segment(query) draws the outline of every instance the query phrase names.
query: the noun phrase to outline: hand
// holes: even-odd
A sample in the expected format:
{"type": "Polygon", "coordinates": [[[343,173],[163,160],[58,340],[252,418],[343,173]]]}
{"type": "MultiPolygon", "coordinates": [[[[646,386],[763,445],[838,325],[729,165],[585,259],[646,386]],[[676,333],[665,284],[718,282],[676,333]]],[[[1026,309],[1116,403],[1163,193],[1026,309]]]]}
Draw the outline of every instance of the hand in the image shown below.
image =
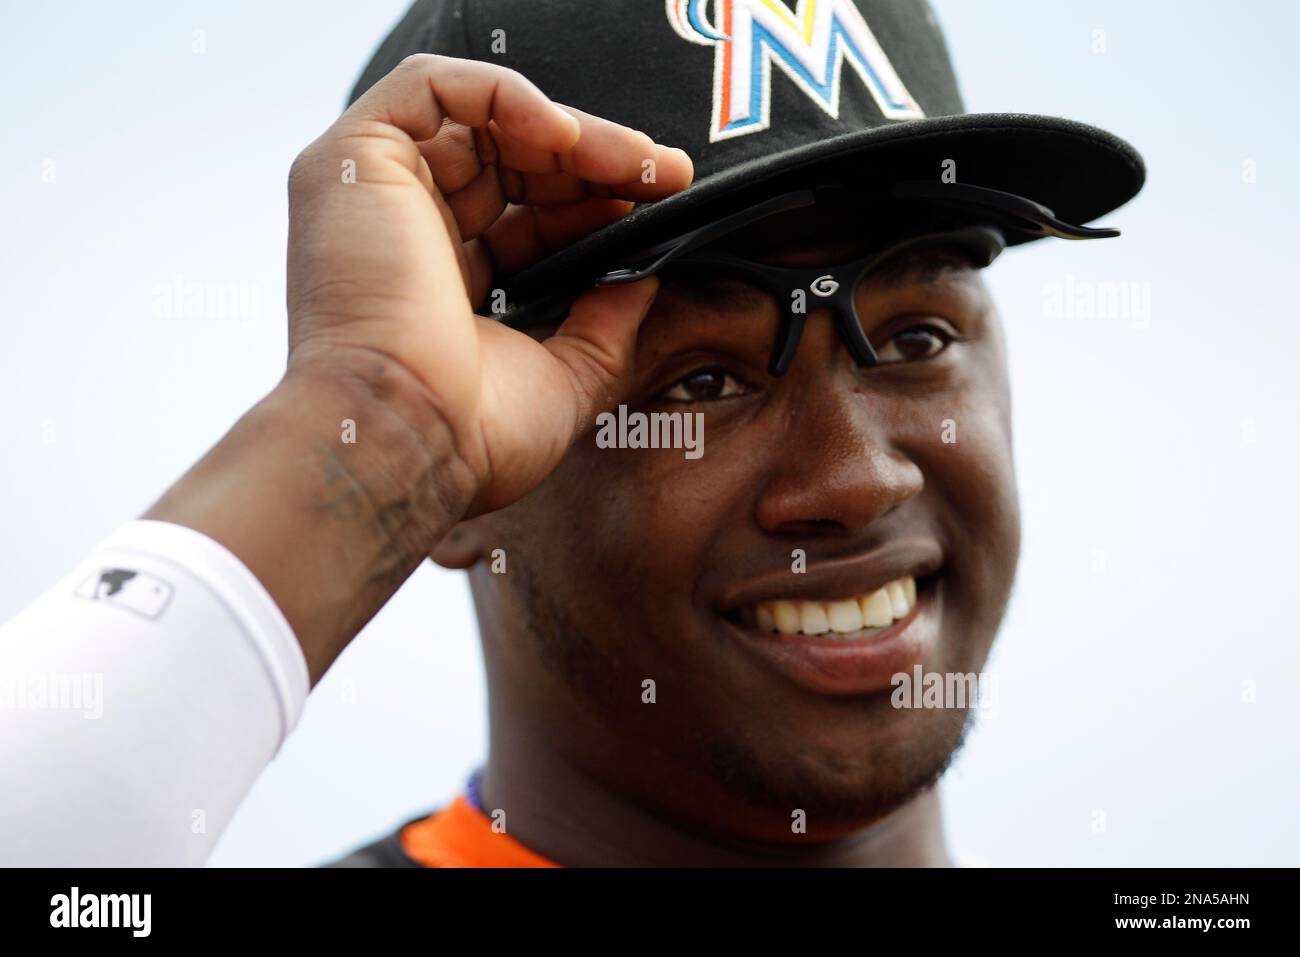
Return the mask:
{"type": "Polygon", "coordinates": [[[658,199],[688,185],[694,172],[686,153],[656,144],[645,134],[552,102],[522,75],[497,65],[429,55],[410,56],[353,104],[323,135],[300,154],[291,170],[288,299],[290,330],[289,375],[368,375],[377,366],[395,365],[409,375],[450,431],[457,453],[473,479],[467,516],[507,505],[541,482],[600,411],[617,403],[630,373],[637,329],[654,295],[657,281],[593,290],[580,298],[556,335],[542,342],[473,312],[492,288],[494,271],[511,272],[629,213],[633,201],[658,199]],[[654,182],[642,182],[646,160],[654,163],[654,182]]]}

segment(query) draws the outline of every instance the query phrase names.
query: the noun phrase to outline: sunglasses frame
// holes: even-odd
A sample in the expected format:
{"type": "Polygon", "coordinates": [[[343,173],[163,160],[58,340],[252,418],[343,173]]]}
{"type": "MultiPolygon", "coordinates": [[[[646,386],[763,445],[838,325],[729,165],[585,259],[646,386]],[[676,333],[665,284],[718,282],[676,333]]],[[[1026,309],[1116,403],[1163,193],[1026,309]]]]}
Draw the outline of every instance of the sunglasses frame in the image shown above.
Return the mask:
{"type": "Polygon", "coordinates": [[[693,268],[706,268],[749,281],[769,292],[778,303],[785,303],[768,366],[769,373],[774,376],[784,376],[794,358],[813,302],[830,307],[837,332],[856,362],[866,368],[878,364],[879,359],[863,328],[858,312],[855,294],[860,284],[873,272],[893,258],[912,249],[933,245],[956,246],[969,253],[974,267],[985,268],[997,257],[1006,245],[1002,234],[994,227],[974,226],[965,228],[915,236],[869,255],[829,266],[807,267],[782,267],[756,262],[734,254],[712,251],[705,247],[675,258],[669,266],[688,265],[693,268]]]}
{"type": "MultiPolygon", "coordinates": [[[[606,271],[593,280],[596,287],[634,283],[675,264],[715,268],[753,281],[788,302],[768,365],[771,375],[784,375],[794,358],[806,320],[806,310],[796,309],[795,289],[803,290],[831,308],[838,333],[857,364],[874,366],[880,362],[858,319],[854,293],[863,279],[900,253],[925,245],[955,245],[971,253],[973,264],[982,269],[993,262],[1012,239],[1021,241],[1045,237],[1079,240],[1119,237],[1120,231],[1114,228],[1077,226],[1061,220],[1050,208],[1017,194],[961,183],[911,180],[896,182],[876,196],[886,199],[913,200],[932,207],[951,207],[970,214],[974,225],[909,237],[882,250],[848,262],[813,268],[775,267],[709,247],[716,242],[773,215],[825,203],[841,207],[847,197],[864,197],[862,191],[837,182],[783,193],[626,256],[628,265],[606,271]]],[[[576,294],[566,302],[552,301],[548,313],[566,313],[576,294]]],[[[511,325],[526,326],[534,323],[514,321],[511,325]]]]}

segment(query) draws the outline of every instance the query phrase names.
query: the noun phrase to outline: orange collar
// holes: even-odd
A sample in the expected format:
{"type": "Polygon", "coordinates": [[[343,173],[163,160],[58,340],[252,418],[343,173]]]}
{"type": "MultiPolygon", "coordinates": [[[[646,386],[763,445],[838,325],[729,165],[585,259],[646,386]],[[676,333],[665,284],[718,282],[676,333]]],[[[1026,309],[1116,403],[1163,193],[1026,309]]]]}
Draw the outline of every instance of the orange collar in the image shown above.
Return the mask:
{"type": "Polygon", "coordinates": [[[405,826],[400,833],[400,842],[405,853],[419,864],[428,867],[455,868],[502,868],[557,867],[561,866],[529,849],[506,833],[493,831],[493,821],[468,802],[464,795],[459,795],[446,808],[405,826]]]}

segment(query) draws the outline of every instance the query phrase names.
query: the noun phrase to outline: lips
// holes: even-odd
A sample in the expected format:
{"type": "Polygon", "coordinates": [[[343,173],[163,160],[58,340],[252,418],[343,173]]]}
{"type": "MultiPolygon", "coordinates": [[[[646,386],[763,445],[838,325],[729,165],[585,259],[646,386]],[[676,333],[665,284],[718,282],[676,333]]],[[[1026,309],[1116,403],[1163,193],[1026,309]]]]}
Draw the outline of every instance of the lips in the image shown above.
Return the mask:
{"type": "Polygon", "coordinates": [[[816,693],[836,695],[865,694],[890,689],[894,674],[911,672],[938,641],[942,612],[942,552],[935,543],[921,540],[894,541],[857,557],[810,565],[804,574],[785,570],[757,577],[727,591],[718,606],[728,629],[745,648],[792,681],[816,693]]]}

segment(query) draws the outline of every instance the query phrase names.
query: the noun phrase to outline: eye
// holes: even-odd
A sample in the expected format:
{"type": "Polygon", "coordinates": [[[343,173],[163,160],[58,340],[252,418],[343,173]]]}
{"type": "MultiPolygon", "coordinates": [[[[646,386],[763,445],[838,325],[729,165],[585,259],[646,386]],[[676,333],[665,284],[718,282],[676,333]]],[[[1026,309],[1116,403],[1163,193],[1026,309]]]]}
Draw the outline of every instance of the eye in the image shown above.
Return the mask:
{"type": "Polygon", "coordinates": [[[687,403],[715,401],[743,394],[746,390],[742,384],[720,367],[708,367],[695,370],[679,380],[658,396],[662,400],[687,403]]]}
{"type": "Polygon", "coordinates": [[[883,345],[876,348],[880,363],[919,361],[930,358],[943,352],[954,341],[959,338],[939,324],[927,322],[911,326],[894,333],[883,345]]]}

